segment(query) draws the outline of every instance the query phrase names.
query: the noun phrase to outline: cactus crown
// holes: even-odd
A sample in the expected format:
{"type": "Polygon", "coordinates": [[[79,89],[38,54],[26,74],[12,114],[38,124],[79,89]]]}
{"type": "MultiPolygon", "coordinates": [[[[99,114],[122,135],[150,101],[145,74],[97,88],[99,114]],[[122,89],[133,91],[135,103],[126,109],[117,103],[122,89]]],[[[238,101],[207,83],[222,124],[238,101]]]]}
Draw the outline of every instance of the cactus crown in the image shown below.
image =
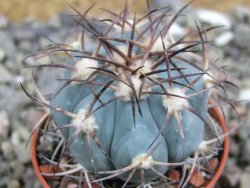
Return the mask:
{"type": "MultiPolygon", "coordinates": [[[[113,17],[108,19],[99,19],[87,16],[89,9],[83,14],[74,9],[78,15],[75,20],[82,31],[71,44],[60,44],[54,43],[41,52],[34,55],[38,57],[46,55],[63,56],[64,63],[57,63],[38,65],[27,65],[31,67],[48,67],[65,69],[64,78],[59,80],[62,84],[53,95],[49,102],[33,97],[25,90],[27,95],[48,109],[46,116],[43,120],[47,120],[47,115],[52,116],[56,126],[56,131],[60,130],[65,148],[69,148],[71,154],[76,162],[81,165],[76,169],[84,171],[90,187],[90,181],[99,182],[116,177],[124,181],[124,187],[128,184],[145,185],[160,179],[167,182],[171,181],[164,176],[170,167],[175,167],[188,165],[193,167],[198,159],[199,146],[203,143],[205,126],[210,124],[206,121],[208,105],[208,93],[217,86],[223,87],[224,80],[218,81],[208,73],[209,68],[206,49],[208,42],[204,38],[204,34],[210,29],[202,29],[197,25],[197,31],[189,33],[177,40],[170,34],[171,26],[189,4],[188,4],[171,17],[167,7],[155,10],[148,10],[143,16],[138,19],[135,13],[132,19],[129,18],[129,10],[127,6],[118,14],[108,11],[113,17]],[[207,87],[204,76],[210,80],[210,87],[207,87]],[[186,40],[197,35],[197,40],[186,40]]],[[[224,95],[213,92],[214,98],[219,98],[224,95]]],[[[212,132],[216,135],[215,130],[209,128],[212,132]]]]}

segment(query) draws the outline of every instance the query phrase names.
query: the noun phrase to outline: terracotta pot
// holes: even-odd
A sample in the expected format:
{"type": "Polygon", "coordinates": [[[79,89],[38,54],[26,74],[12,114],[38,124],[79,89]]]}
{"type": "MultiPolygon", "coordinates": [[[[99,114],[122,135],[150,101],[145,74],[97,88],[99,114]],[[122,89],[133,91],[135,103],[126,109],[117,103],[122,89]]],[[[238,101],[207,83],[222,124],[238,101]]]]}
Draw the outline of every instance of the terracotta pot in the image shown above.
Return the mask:
{"type": "Polygon", "coordinates": [[[36,150],[37,146],[37,144],[39,136],[39,131],[37,130],[35,130],[32,136],[31,145],[31,158],[34,169],[37,176],[44,188],[50,188],[49,184],[47,182],[43,176],[41,175],[41,171],[40,167],[38,163],[36,150]]]}
{"type": "MultiPolygon", "coordinates": [[[[216,172],[213,177],[207,184],[205,187],[208,188],[213,188],[216,184],[218,180],[221,175],[226,164],[228,158],[229,148],[230,143],[229,136],[226,136],[224,139],[224,144],[223,151],[221,156],[219,165],[216,172]]],[[[46,180],[41,174],[41,168],[38,163],[37,158],[36,149],[39,135],[39,131],[38,130],[33,133],[31,147],[31,153],[32,163],[36,174],[41,183],[44,187],[45,188],[51,188],[46,180]]],[[[219,108],[212,108],[209,112],[216,120],[221,127],[224,133],[228,132],[225,121],[221,112],[219,108]]],[[[86,187],[86,183],[83,187],[85,188],[86,187]]],[[[99,186],[97,186],[95,185],[96,188],[99,186]]],[[[52,172],[51,170],[50,168],[50,172],[52,172]]]]}
{"type": "MultiPolygon", "coordinates": [[[[209,182],[206,187],[207,188],[213,188],[216,184],[218,180],[222,174],[228,158],[230,143],[230,139],[228,135],[224,138],[224,145],[222,154],[218,168],[212,179],[209,182]]],[[[221,110],[217,107],[218,108],[212,108],[209,112],[216,120],[221,127],[224,133],[227,133],[228,131],[225,121],[225,120],[223,117],[221,110]]]]}

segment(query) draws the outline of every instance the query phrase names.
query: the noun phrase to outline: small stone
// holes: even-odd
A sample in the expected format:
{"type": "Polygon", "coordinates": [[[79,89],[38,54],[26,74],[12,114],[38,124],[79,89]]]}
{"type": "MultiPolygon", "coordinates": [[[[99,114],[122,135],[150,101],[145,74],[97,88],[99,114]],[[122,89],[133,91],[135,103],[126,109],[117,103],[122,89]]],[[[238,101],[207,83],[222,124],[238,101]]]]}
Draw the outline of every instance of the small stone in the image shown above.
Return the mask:
{"type": "Polygon", "coordinates": [[[242,150],[241,148],[242,153],[241,158],[242,156],[242,160],[249,162],[250,162],[250,139],[246,139],[248,140],[243,140],[242,145],[242,150]]]}
{"type": "Polygon", "coordinates": [[[55,16],[50,19],[49,20],[47,23],[48,25],[51,29],[55,29],[56,30],[61,28],[61,21],[59,16],[55,16]]]}
{"type": "Polygon", "coordinates": [[[198,19],[202,22],[206,23],[212,26],[219,26],[223,25],[226,29],[230,29],[232,26],[232,24],[229,18],[225,15],[216,11],[205,9],[199,9],[196,11],[196,15],[198,19]]]}
{"type": "Polygon", "coordinates": [[[249,79],[247,75],[245,76],[244,77],[244,78],[240,80],[240,84],[237,84],[241,87],[239,88],[246,88],[244,89],[248,88],[249,90],[250,86],[250,77],[249,79]]]}
{"type": "Polygon", "coordinates": [[[227,45],[223,47],[223,49],[225,53],[228,57],[227,60],[232,61],[233,58],[237,59],[241,53],[241,51],[237,46],[233,45],[227,45]]]}
{"type": "Polygon", "coordinates": [[[33,30],[34,34],[34,37],[36,37],[32,39],[35,39],[37,42],[37,39],[41,37],[48,36],[48,35],[51,31],[49,30],[47,24],[46,26],[46,22],[32,22],[30,23],[29,24],[30,30],[33,30]]]}
{"type": "Polygon", "coordinates": [[[11,167],[10,167],[8,162],[10,161],[3,160],[3,158],[4,157],[0,156],[0,165],[1,163],[0,170],[0,187],[3,188],[1,187],[6,187],[6,186],[8,183],[10,179],[9,176],[10,176],[12,172],[11,171],[11,167]]]}
{"type": "Polygon", "coordinates": [[[4,63],[5,67],[9,70],[14,74],[18,74],[23,67],[21,67],[21,63],[19,64],[16,63],[16,61],[14,61],[8,58],[9,59],[6,59],[4,63]]]}
{"type": "Polygon", "coordinates": [[[10,130],[10,123],[8,113],[5,111],[0,111],[0,138],[7,138],[10,130]]]}
{"type": "Polygon", "coordinates": [[[250,88],[244,88],[246,89],[242,89],[239,94],[238,99],[239,100],[243,100],[249,102],[250,102],[250,88]]]}
{"type": "Polygon", "coordinates": [[[59,16],[61,21],[61,25],[68,28],[74,28],[75,26],[74,20],[75,18],[71,16],[69,16],[69,12],[63,11],[59,14],[61,15],[59,16]]]}
{"type": "Polygon", "coordinates": [[[39,71],[38,75],[37,86],[42,94],[46,95],[51,93],[57,89],[59,85],[57,85],[61,82],[59,82],[55,79],[60,78],[60,76],[63,72],[58,71],[57,69],[53,69],[49,71],[46,69],[41,69],[43,70],[39,71]]]}
{"type": "Polygon", "coordinates": [[[236,28],[235,29],[235,42],[238,47],[245,48],[250,48],[250,34],[249,36],[250,30],[250,26],[245,24],[238,24],[236,28]]]}
{"type": "Polygon", "coordinates": [[[223,178],[223,184],[225,185],[221,187],[236,187],[237,183],[238,184],[240,176],[241,176],[241,169],[236,165],[236,161],[235,158],[229,158],[227,162],[226,168],[224,169],[223,178]]]}
{"type": "Polygon", "coordinates": [[[30,147],[27,147],[26,149],[26,142],[28,139],[30,134],[27,128],[23,127],[18,127],[17,130],[13,131],[11,135],[11,141],[14,146],[14,150],[17,156],[17,157],[21,162],[26,163],[30,162],[30,147]]]}
{"type": "Polygon", "coordinates": [[[0,64],[0,83],[2,83],[11,82],[13,78],[13,76],[10,71],[8,71],[5,67],[0,64]]]}
{"type": "Polygon", "coordinates": [[[11,168],[12,168],[14,173],[13,174],[14,177],[18,179],[22,177],[24,172],[25,172],[25,168],[24,164],[17,160],[13,160],[15,161],[11,161],[10,164],[11,168]]]}
{"type": "Polygon", "coordinates": [[[249,171],[246,171],[242,173],[240,177],[240,188],[249,188],[250,173],[249,171]]]}
{"type": "Polygon", "coordinates": [[[27,145],[25,143],[21,143],[23,144],[15,145],[14,150],[19,161],[25,164],[29,163],[31,160],[30,151],[30,147],[26,147],[28,148],[24,147],[27,145]]]}
{"type": "Polygon", "coordinates": [[[1,150],[5,159],[9,161],[13,160],[15,157],[14,147],[12,143],[8,141],[3,141],[1,144],[1,150]]]}
{"type": "Polygon", "coordinates": [[[155,9],[165,7],[170,7],[176,9],[180,8],[181,6],[182,8],[182,4],[183,4],[181,0],[153,0],[151,5],[151,9],[155,9]]]}
{"type": "Polygon", "coordinates": [[[208,169],[214,172],[215,172],[218,167],[219,163],[218,158],[214,157],[216,158],[214,158],[210,160],[209,161],[209,165],[208,169]]]}
{"type": "Polygon", "coordinates": [[[67,188],[77,188],[78,186],[78,185],[73,183],[69,183],[67,186],[67,188]]]}
{"type": "Polygon", "coordinates": [[[245,6],[237,5],[234,10],[234,14],[237,20],[238,21],[246,23],[250,23],[250,10],[249,8],[245,6]]]}
{"type": "Polygon", "coordinates": [[[177,182],[180,180],[181,176],[180,172],[177,170],[173,170],[175,169],[171,170],[170,170],[167,175],[167,177],[174,181],[178,181],[177,182]]]}
{"type": "Polygon", "coordinates": [[[239,128],[238,135],[242,140],[246,140],[250,135],[250,126],[249,122],[250,124],[249,120],[245,123],[243,124],[245,125],[243,125],[239,128]]]}
{"type": "MultiPolygon", "coordinates": [[[[41,172],[42,173],[51,174],[58,173],[62,171],[58,166],[47,165],[43,165],[39,167],[41,172]]],[[[58,180],[62,177],[58,176],[50,176],[52,177],[47,177],[47,179],[54,180],[58,180]]]]}
{"type": "MultiPolygon", "coordinates": [[[[95,183],[91,183],[92,188],[99,188],[101,186],[99,184],[95,183]]],[[[83,186],[83,188],[89,188],[88,184],[86,183],[86,179],[83,186]]],[[[170,186],[170,188],[171,188],[171,187],[170,186]]]]}
{"type": "Polygon", "coordinates": [[[51,44],[51,40],[50,42],[47,38],[41,37],[38,41],[40,46],[43,47],[45,47],[51,44]]]}
{"type": "Polygon", "coordinates": [[[10,180],[10,182],[8,184],[8,188],[20,188],[21,186],[19,181],[17,180],[10,180]]]}
{"type": "Polygon", "coordinates": [[[43,188],[43,186],[42,186],[40,181],[38,179],[35,173],[34,174],[34,170],[33,167],[29,167],[31,166],[27,167],[26,166],[25,173],[23,175],[22,179],[25,183],[22,188],[43,188]]]}
{"type": "Polygon", "coordinates": [[[216,47],[218,48],[215,47],[213,48],[209,48],[208,52],[208,56],[211,57],[211,60],[214,61],[219,58],[223,58],[224,56],[224,51],[220,48],[216,47]]]}
{"type": "Polygon", "coordinates": [[[238,143],[236,143],[234,139],[231,139],[230,142],[230,154],[234,156],[238,156],[238,155],[240,151],[239,148],[240,150],[238,143]]]}
{"type": "Polygon", "coordinates": [[[220,34],[218,37],[216,37],[214,41],[217,46],[224,46],[231,42],[232,41],[234,37],[234,33],[230,31],[220,34]]]}
{"type": "Polygon", "coordinates": [[[5,59],[6,55],[4,50],[0,48],[0,62],[1,62],[5,59]]]}
{"type": "Polygon", "coordinates": [[[33,43],[32,45],[31,41],[27,40],[22,40],[19,44],[19,49],[23,51],[24,52],[32,52],[33,50],[33,43]]]}
{"type": "Polygon", "coordinates": [[[26,24],[18,25],[13,25],[13,27],[11,29],[11,34],[15,40],[19,41],[24,40],[31,40],[35,38],[36,36],[35,32],[32,28],[31,30],[30,24],[31,25],[30,23],[24,23],[26,24]]]}
{"type": "Polygon", "coordinates": [[[40,118],[41,116],[41,112],[40,112],[33,107],[30,107],[30,108],[23,110],[20,114],[21,119],[29,130],[31,130],[35,127],[34,126],[40,118]]]}
{"type": "Polygon", "coordinates": [[[19,134],[22,141],[24,142],[28,139],[30,135],[30,130],[29,132],[28,128],[24,127],[19,127],[15,130],[17,130],[19,134]]]}
{"type": "MultiPolygon", "coordinates": [[[[31,103],[31,101],[25,95],[23,91],[18,89],[18,91],[16,88],[7,86],[1,86],[0,84],[0,106],[5,108],[5,112],[6,110],[10,116],[11,121],[12,120],[16,119],[13,117],[18,117],[20,113],[20,112],[26,105],[31,103]]],[[[20,126],[20,125],[21,124],[17,125],[20,126]]]]}
{"type": "Polygon", "coordinates": [[[196,188],[201,187],[205,184],[205,178],[203,174],[203,173],[196,168],[193,173],[189,181],[189,182],[192,186],[196,188]]]}
{"type": "Polygon", "coordinates": [[[17,145],[21,142],[23,142],[21,138],[19,133],[17,132],[19,131],[13,131],[11,135],[11,139],[10,137],[11,142],[13,145],[17,145]]]}
{"type": "Polygon", "coordinates": [[[16,46],[11,35],[7,32],[5,31],[1,31],[0,29],[0,49],[2,49],[5,53],[6,55],[9,59],[14,61],[15,59],[15,54],[17,53],[16,46]]]}

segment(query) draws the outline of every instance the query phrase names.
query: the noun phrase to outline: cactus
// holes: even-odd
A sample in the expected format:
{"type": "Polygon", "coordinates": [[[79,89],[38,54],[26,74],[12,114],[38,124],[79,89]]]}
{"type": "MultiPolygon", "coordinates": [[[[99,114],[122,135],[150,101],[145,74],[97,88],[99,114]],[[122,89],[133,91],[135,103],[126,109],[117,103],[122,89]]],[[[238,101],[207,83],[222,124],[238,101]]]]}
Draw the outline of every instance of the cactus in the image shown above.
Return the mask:
{"type": "Polygon", "coordinates": [[[53,54],[63,56],[63,62],[45,65],[33,65],[28,67],[48,67],[65,69],[64,78],[60,79],[61,85],[53,95],[49,101],[40,101],[31,95],[24,89],[27,95],[48,109],[46,115],[43,120],[51,116],[57,128],[63,136],[64,144],[78,165],[75,171],[83,169],[89,180],[88,174],[94,174],[97,178],[92,182],[98,182],[117,177],[125,182],[124,187],[129,183],[144,185],[164,177],[164,175],[170,168],[194,164],[192,157],[195,153],[196,160],[198,154],[205,144],[204,139],[205,129],[216,135],[214,129],[210,128],[206,118],[208,114],[208,92],[217,85],[221,86],[222,82],[214,79],[212,75],[208,73],[209,68],[206,50],[208,42],[203,38],[207,30],[201,30],[197,23],[197,31],[175,41],[169,32],[172,24],[189,4],[187,4],[175,14],[171,19],[165,16],[170,11],[166,8],[149,11],[142,17],[138,19],[136,15],[130,20],[127,5],[120,14],[110,13],[116,18],[101,20],[95,19],[87,16],[87,10],[83,15],[76,10],[78,14],[76,22],[83,30],[71,44],[54,44],[35,56],[42,56],[46,54],[53,54]],[[200,40],[186,41],[187,36],[198,35],[200,40]],[[201,57],[192,53],[194,47],[200,47],[201,57]],[[204,76],[213,83],[211,87],[207,87],[204,76]]]}

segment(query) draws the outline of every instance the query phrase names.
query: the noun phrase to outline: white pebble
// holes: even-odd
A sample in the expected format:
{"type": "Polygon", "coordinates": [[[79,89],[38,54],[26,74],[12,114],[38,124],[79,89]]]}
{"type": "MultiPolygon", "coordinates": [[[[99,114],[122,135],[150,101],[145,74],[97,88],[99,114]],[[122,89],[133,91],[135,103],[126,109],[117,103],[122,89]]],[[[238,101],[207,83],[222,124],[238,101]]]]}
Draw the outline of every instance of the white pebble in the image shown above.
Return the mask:
{"type": "Polygon", "coordinates": [[[248,100],[246,101],[250,102],[250,88],[245,89],[241,90],[241,91],[238,98],[240,100],[248,100]]]}
{"type": "Polygon", "coordinates": [[[19,133],[17,132],[19,131],[13,131],[11,135],[11,139],[10,137],[11,143],[14,145],[18,145],[21,141],[22,143],[22,140],[19,133]]]}
{"type": "Polygon", "coordinates": [[[215,11],[211,10],[203,9],[199,9],[201,10],[197,10],[196,13],[197,18],[202,22],[207,23],[211,25],[216,26],[222,25],[226,28],[228,29],[232,27],[232,24],[229,18],[225,15],[215,11]]]}
{"type": "Polygon", "coordinates": [[[1,119],[0,124],[0,137],[7,137],[8,135],[8,133],[10,129],[10,123],[8,115],[6,111],[1,111],[0,114],[0,121],[1,119]]]}
{"type": "Polygon", "coordinates": [[[0,49],[0,62],[3,61],[6,55],[4,50],[2,49],[0,49]]]}
{"type": "Polygon", "coordinates": [[[214,39],[216,40],[214,41],[217,46],[224,46],[228,44],[229,42],[233,40],[234,36],[233,32],[230,31],[223,33],[214,39]]]}

